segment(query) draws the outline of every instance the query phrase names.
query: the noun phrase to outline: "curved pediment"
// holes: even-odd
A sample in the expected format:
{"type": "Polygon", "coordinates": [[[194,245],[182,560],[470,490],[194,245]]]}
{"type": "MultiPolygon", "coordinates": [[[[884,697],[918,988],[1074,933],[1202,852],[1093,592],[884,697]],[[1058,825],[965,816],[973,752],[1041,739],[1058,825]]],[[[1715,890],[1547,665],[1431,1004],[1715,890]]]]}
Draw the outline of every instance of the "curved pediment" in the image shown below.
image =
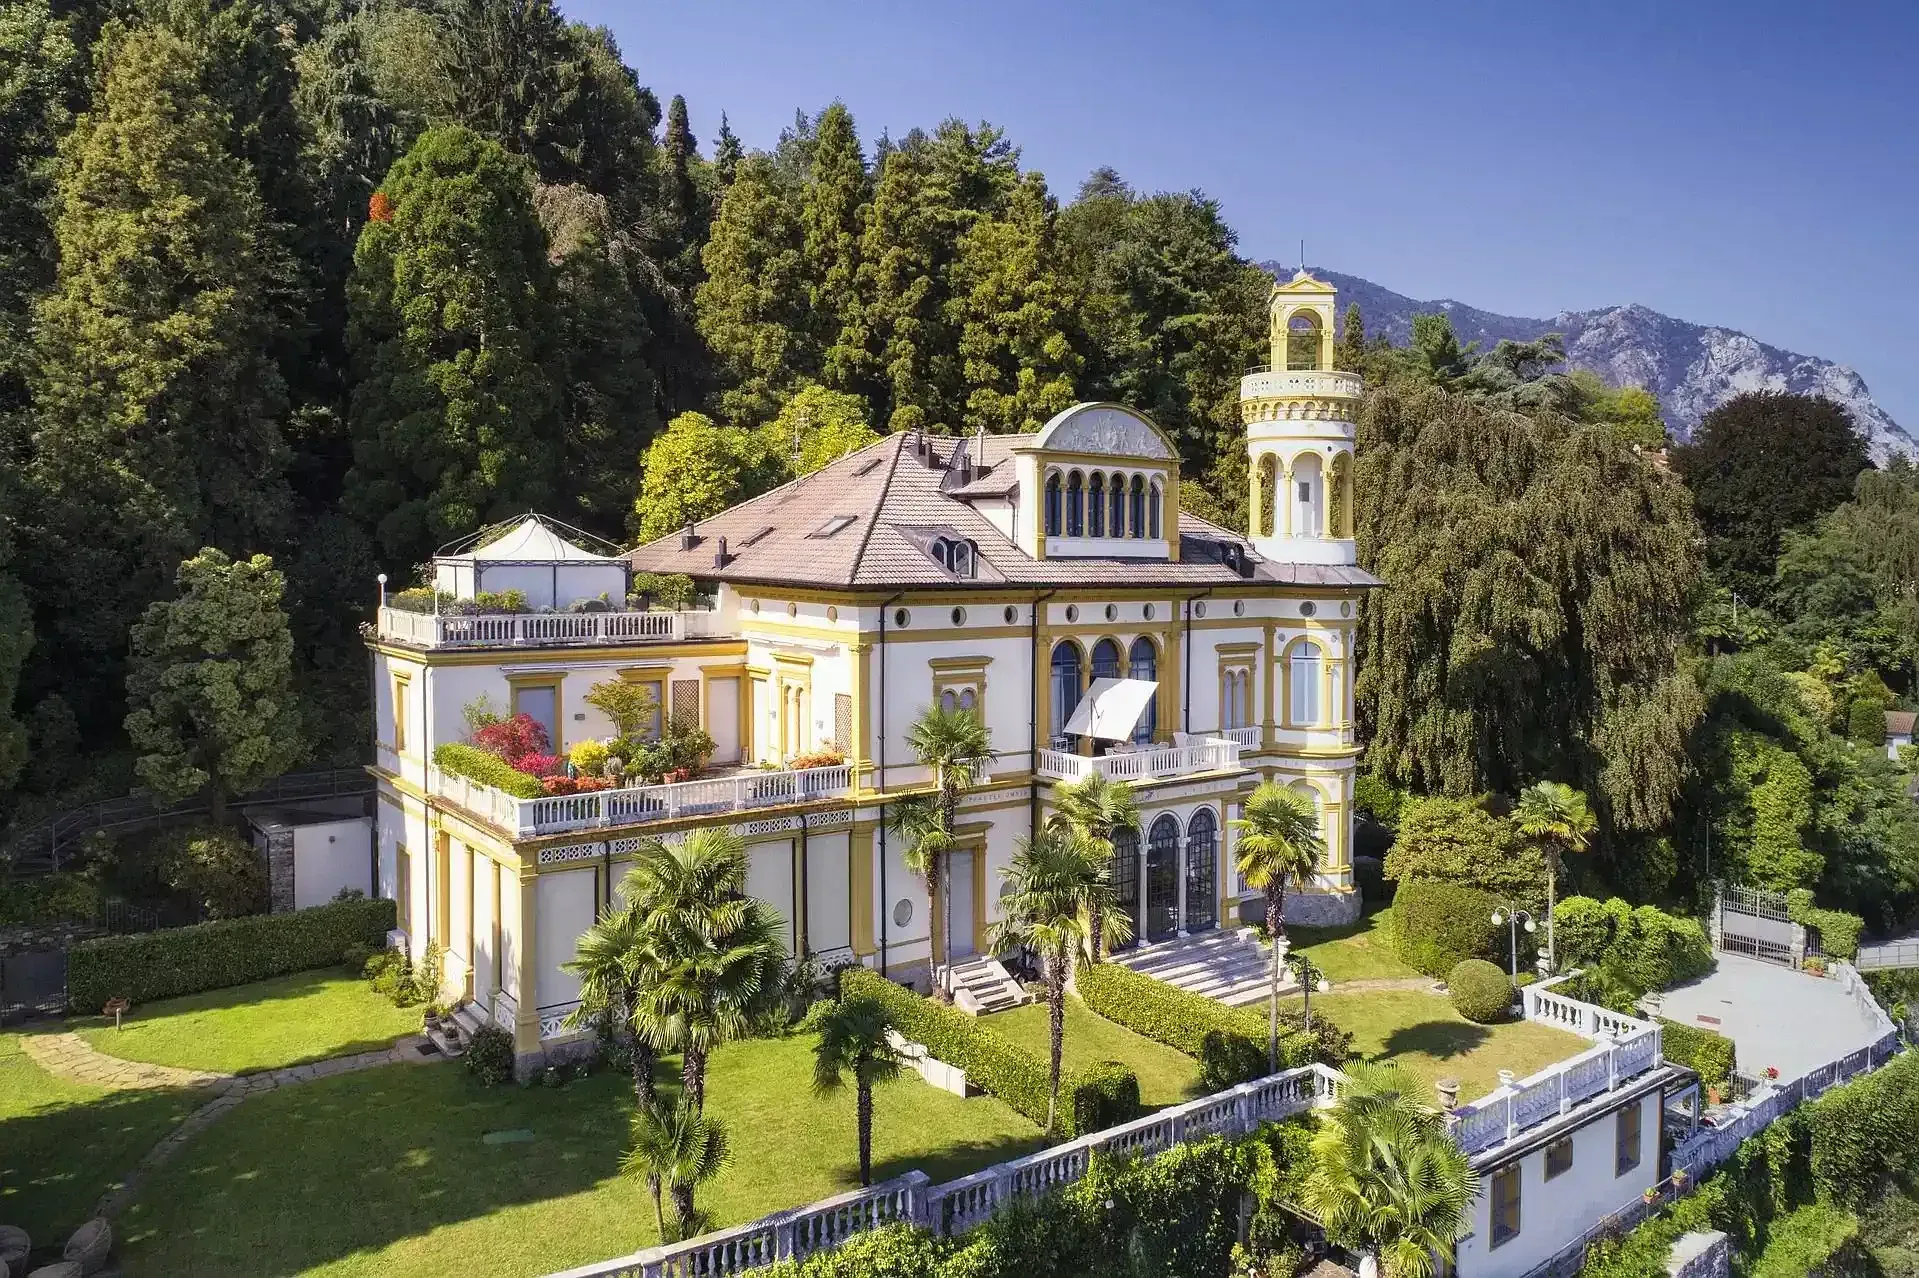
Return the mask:
{"type": "Polygon", "coordinates": [[[1167,462],[1175,461],[1176,453],[1158,427],[1148,417],[1122,405],[1111,403],[1088,402],[1075,405],[1057,414],[1040,429],[1029,447],[1038,450],[1131,458],[1167,462]]]}

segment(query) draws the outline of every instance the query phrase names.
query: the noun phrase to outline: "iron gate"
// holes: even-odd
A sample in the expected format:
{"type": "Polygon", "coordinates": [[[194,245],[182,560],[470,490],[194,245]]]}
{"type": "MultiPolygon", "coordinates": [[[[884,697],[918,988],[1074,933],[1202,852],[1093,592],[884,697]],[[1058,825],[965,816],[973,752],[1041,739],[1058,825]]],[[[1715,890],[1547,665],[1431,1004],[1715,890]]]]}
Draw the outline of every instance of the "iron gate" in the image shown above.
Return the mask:
{"type": "Polygon", "coordinates": [[[1804,931],[1789,918],[1784,895],[1746,887],[1726,886],[1720,889],[1717,902],[1718,946],[1724,950],[1787,966],[1795,964],[1795,950],[1805,946],[1804,931]]]}

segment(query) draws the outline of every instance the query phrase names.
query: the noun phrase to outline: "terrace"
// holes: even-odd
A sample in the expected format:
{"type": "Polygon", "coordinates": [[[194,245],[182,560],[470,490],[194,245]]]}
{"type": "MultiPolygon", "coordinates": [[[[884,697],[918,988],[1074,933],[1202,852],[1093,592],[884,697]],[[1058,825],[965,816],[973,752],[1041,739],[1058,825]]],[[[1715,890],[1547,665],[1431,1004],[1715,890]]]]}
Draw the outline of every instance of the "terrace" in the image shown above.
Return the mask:
{"type": "MultiPolygon", "coordinates": [[[[1202,737],[1180,733],[1173,744],[1130,750],[1119,749],[1102,756],[1086,756],[1055,749],[1040,749],[1037,770],[1042,779],[1075,783],[1095,771],[1113,781],[1139,782],[1239,769],[1241,752],[1247,745],[1230,737],[1202,737]]],[[[1258,728],[1233,730],[1240,735],[1257,734],[1258,728]]]]}
{"type": "Polygon", "coordinates": [[[622,645],[716,637],[722,633],[719,614],[711,611],[645,611],[627,610],[503,613],[451,612],[421,612],[391,606],[379,608],[375,632],[380,640],[428,650],[622,645]]]}

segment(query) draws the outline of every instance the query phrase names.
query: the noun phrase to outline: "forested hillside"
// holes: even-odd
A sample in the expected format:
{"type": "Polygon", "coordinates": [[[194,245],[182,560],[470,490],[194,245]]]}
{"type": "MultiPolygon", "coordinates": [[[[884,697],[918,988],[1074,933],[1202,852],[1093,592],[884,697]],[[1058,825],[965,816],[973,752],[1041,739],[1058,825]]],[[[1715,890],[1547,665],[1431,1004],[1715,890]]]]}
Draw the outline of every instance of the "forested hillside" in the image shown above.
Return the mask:
{"type": "MultiPolygon", "coordinates": [[[[1266,273],[1237,252],[1234,232],[1203,193],[1141,193],[1113,172],[1042,176],[994,124],[936,120],[898,136],[863,131],[848,104],[808,105],[769,150],[746,149],[716,103],[673,97],[673,75],[539,0],[14,0],[0,15],[0,814],[18,817],[139,783],[169,795],[242,784],[274,765],[363,758],[368,738],[362,622],[381,571],[402,585],[438,545],[532,508],[618,541],[661,535],[888,431],[1029,431],[1076,399],[1119,399],[1154,416],[1181,450],[1189,509],[1243,526],[1239,375],[1267,358],[1266,273]],[[247,695],[161,679],[194,625],[224,633],[247,695]]],[[[1911,695],[1919,488],[1910,469],[1872,473],[1845,412],[1805,396],[1749,396],[1708,415],[1670,470],[1654,459],[1667,434],[1654,396],[1566,371],[1555,339],[1464,348],[1442,317],[1420,316],[1404,346],[1365,338],[1363,313],[1348,311],[1338,360],[1368,376],[1358,470],[1361,559],[1390,583],[1366,606],[1359,694],[1373,790],[1505,795],[1552,777],[1592,793],[1601,826],[1587,872],[1655,897],[1697,902],[1714,874],[1806,887],[1889,924],[1919,899],[1919,835],[1899,769],[1871,749],[1871,712],[1911,695]],[[1792,439],[1770,454],[1739,441],[1792,439]]]]}

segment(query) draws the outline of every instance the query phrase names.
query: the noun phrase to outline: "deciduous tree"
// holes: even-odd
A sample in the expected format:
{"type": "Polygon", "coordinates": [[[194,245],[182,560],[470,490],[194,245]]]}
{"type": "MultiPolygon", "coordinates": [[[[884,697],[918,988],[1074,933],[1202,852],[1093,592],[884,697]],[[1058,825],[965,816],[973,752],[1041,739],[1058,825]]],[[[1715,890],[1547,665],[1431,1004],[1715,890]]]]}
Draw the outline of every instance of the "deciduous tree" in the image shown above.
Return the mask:
{"type": "Polygon", "coordinates": [[[651,541],[680,530],[687,523],[705,519],[758,492],[767,462],[757,433],[719,425],[701,413],[683,413],[668,424],[647,448],[642,466],[641,485],[632,520],[641,541],[651,541]]]}

